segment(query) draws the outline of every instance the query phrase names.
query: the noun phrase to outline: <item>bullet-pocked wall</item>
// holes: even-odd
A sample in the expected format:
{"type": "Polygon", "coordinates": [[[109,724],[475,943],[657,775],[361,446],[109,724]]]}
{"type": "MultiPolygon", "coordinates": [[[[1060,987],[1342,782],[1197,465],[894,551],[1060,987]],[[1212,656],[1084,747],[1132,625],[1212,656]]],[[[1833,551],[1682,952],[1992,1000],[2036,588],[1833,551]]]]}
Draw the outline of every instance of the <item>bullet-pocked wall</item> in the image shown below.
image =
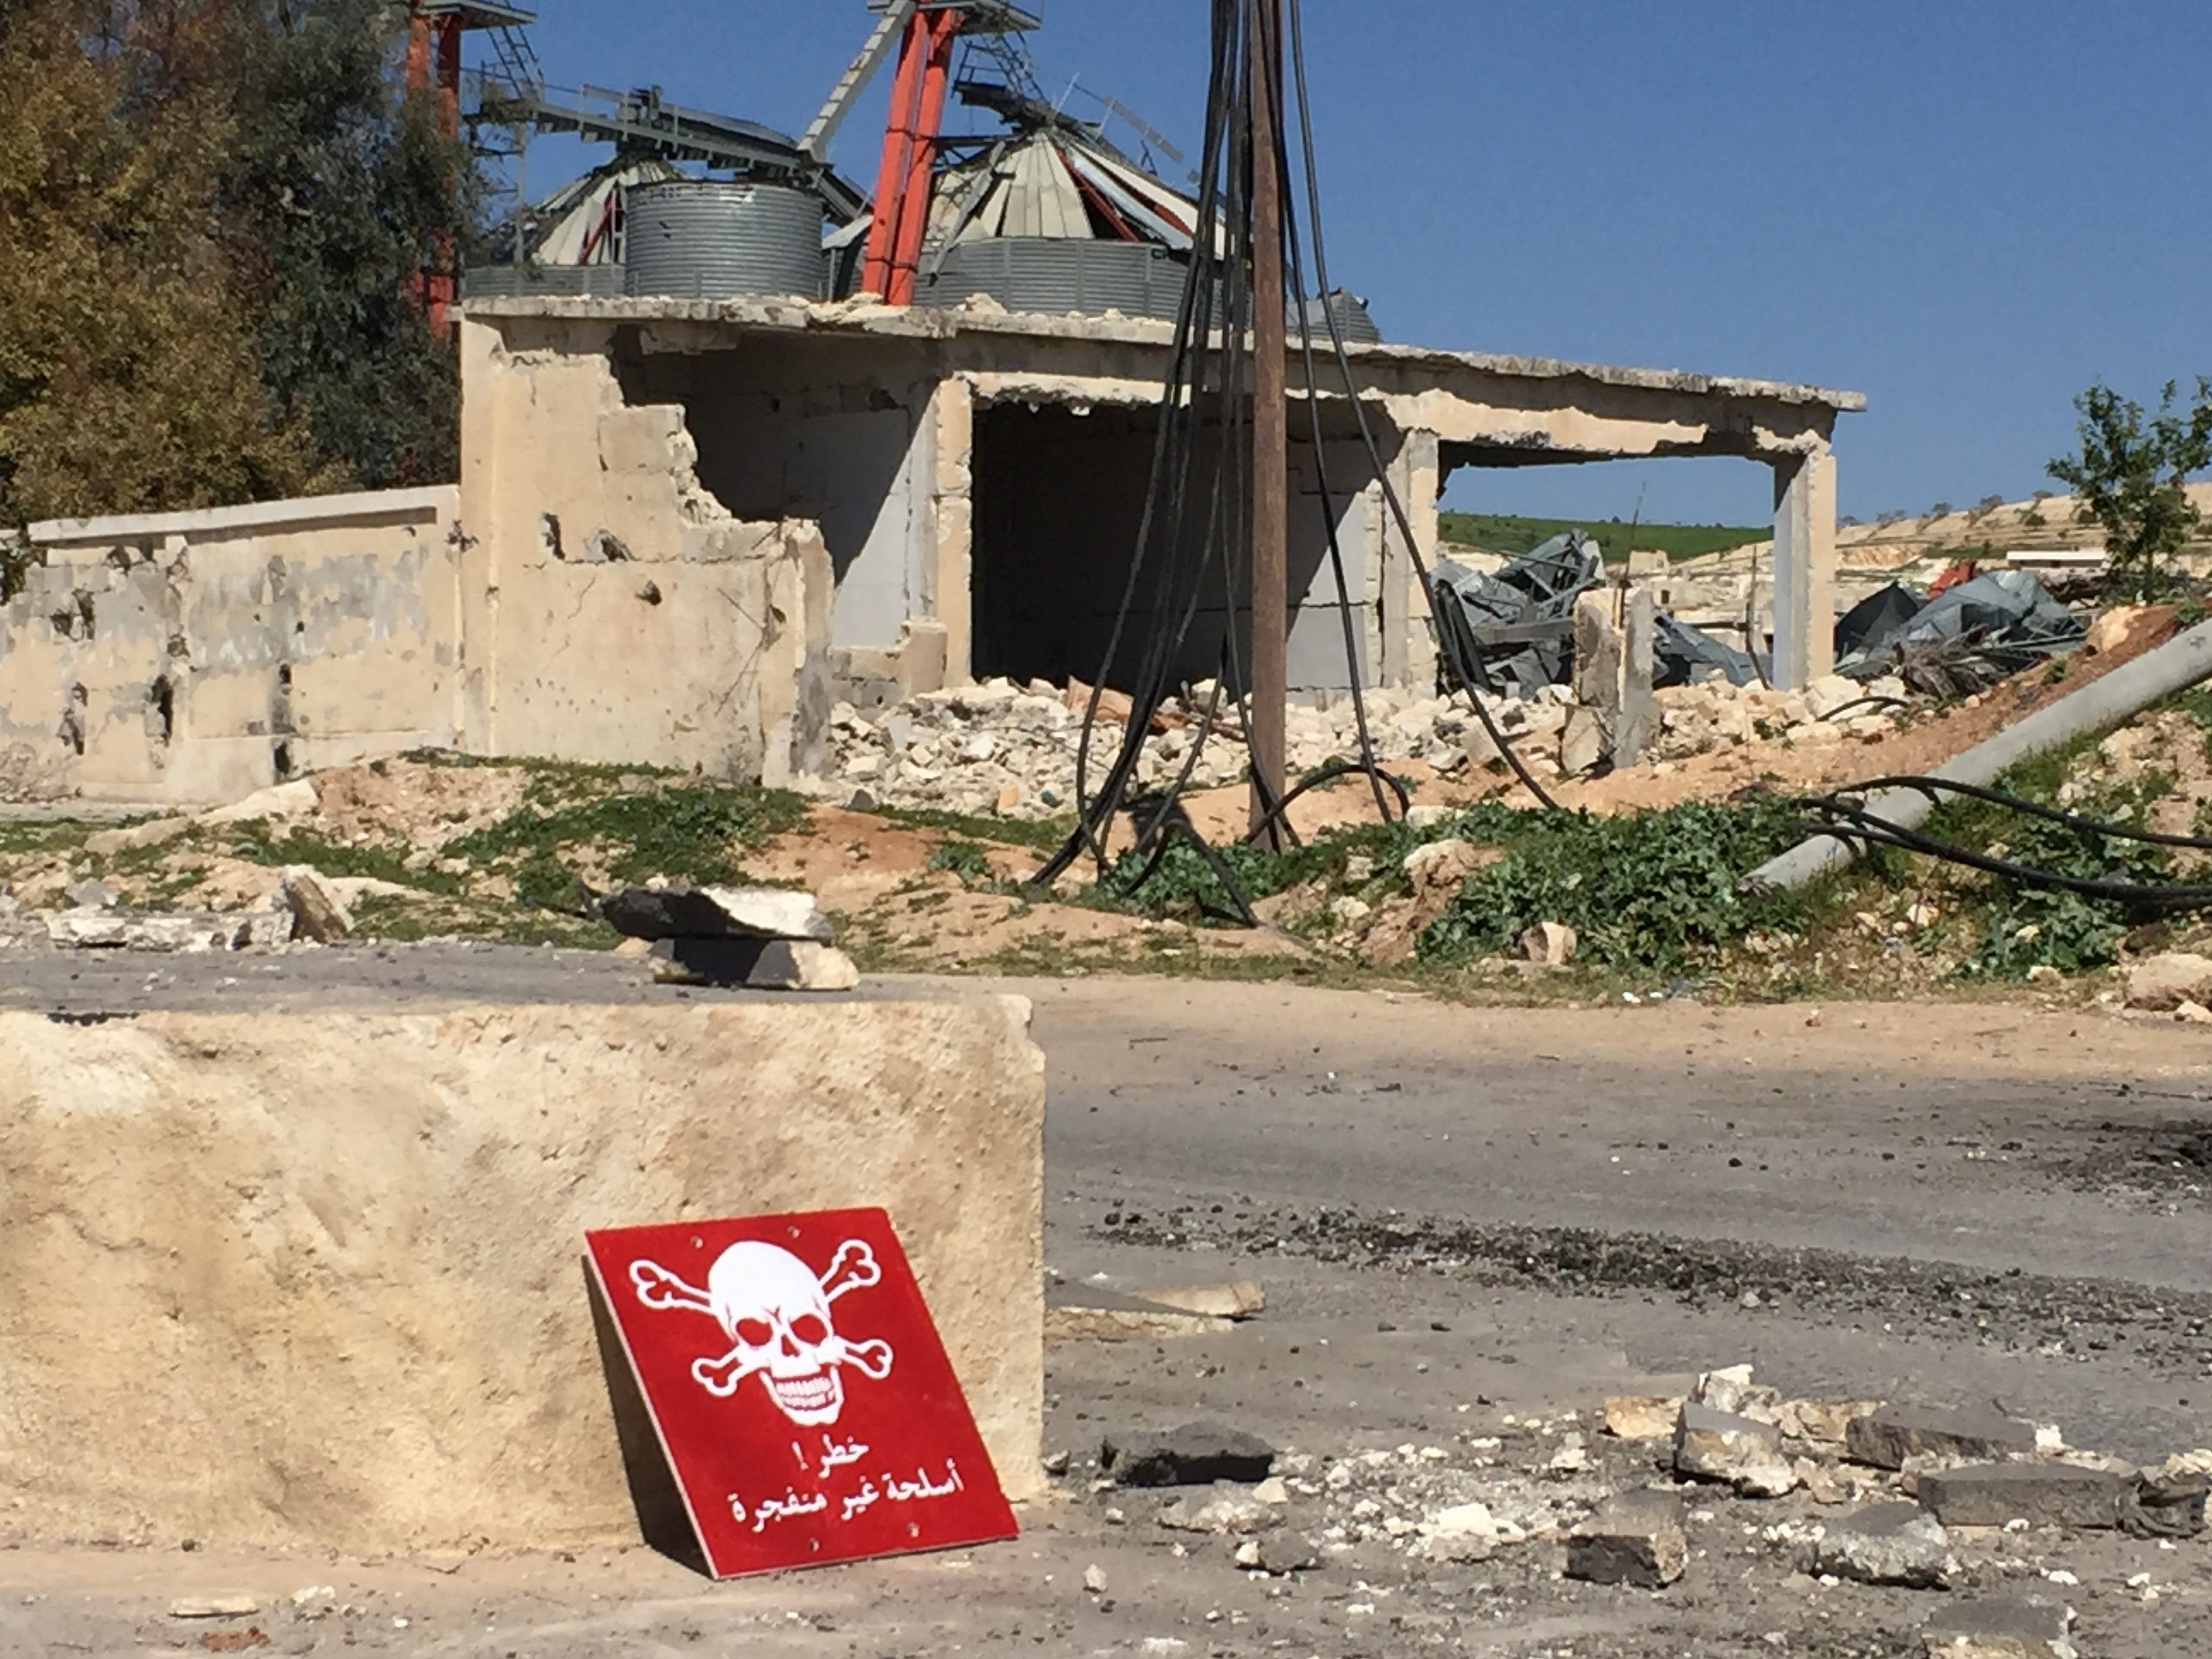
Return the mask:
{"type": "MultiPolygon", "coordinates": [[[[1131,613],[1116,649],[1114,633],[1141,533],[1159,430],[1156,409],[1006,402],[978,410],[974,422],[973,671],[978,678],[1095,680],[1127,689],[1158,631],[1180,623],[1140,603],[1131,613]]],[[[1348,689],[1356,655],[1364,684],[1376,680],[1382,506],[1364,447],[1325,429],[1320,467],[1310,440],[1292,442],[1289,569],[1294,610],[1289,673],[1294,690],[1348,689]],[[1344,610],[1329,553],[1332,515],[1351,604],[1352,652],[1346,651],[1344,610]]],[[[1218,562],[1199,592],[1197,609],[1170,671],[1180,681],[1206,680],[1222,671],[1233,592],[1241,598],[1249,585],[1241,568],[1231,583],[1218,562]]],[[[1194,549],[1210,513],[1219,424],[1208,422],[1191,470],[1183,520],[1194,549]]],[[[1249,605],[1236,606],[1239,655],[1249,635],[1249,605]]]]}

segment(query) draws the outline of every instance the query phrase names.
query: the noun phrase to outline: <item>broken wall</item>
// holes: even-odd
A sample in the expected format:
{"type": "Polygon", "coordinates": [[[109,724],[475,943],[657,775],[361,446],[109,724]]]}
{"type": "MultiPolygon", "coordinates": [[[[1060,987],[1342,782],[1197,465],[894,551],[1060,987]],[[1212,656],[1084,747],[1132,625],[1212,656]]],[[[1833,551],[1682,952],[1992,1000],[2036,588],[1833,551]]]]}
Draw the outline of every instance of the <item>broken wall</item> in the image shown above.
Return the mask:
{"type": "Polygon", "coordinates": [[[0,799],[63,798],[196,805],[234,799],[295,774],[454,740],[452,684],[457,643],[453,535],[458,492],[446,489],[383,492],[185,514],[39,525],[31,534],[45,561],[0,612],[0,799]]]}
{"type": "Polygon", "coordinates": [[[609,324],[465,325],[463,629],[469,646],[459,702],[463,746],[481,752],[701,769],[713,775],[787,783],[813,770],[828,721],[832,574],[819,528],[799,517],[743,520],[700,479],[697,448],[681,404],[628,399],[615,367],[616,329],[609,324]]]}

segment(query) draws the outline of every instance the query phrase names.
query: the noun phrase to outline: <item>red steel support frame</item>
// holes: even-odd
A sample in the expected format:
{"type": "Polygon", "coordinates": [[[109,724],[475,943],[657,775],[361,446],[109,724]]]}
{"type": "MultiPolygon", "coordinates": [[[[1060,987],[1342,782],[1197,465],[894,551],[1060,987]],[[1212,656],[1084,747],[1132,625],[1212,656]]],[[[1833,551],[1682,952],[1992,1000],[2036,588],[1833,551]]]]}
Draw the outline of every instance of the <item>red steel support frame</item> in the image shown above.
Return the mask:
{"type": "Polygon", "coordinates": [[[953,46],[965,19],[959,8],[920,10],[909,20],[900,54],[860,287],[894,305],[911,305],[931,207],[933,174],[950,75],[953,46]]]}
{"type": "MultiPolygon", "coordinates": [[[[434,94],[441,133],[451,142],[459,133],[459,95],[463,62],[464,20],[458,13],[432,15],[416,5],[410,13],[405,67],[407,90],[410,95],[434,94]]],[[[451,310],[459,295],[453,237],[442,233],[436,236],[428,261],[411,283],[413,295],[434,335],[442,341],[452,338],[451,310]]]]}

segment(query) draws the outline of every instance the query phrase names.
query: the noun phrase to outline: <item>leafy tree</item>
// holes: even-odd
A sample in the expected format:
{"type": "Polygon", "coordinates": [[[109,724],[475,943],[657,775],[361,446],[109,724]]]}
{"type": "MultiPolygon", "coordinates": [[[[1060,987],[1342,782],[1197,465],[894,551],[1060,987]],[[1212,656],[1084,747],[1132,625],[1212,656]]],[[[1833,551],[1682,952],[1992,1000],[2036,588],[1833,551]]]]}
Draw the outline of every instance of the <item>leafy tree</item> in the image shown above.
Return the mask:
{"type": "Polygon", "coordinates": [[[442,132],[432,99],[406,97],[392,70],[403,14],[380,0],[283,0],[237,13],[230,42],[235,135],[220,180],[219,200],[233,261],[251,298],[263,376],[283,410],[311,432],[318,449],[372,488],[457,476],[459,391],[454,354],[433,334],[411,290],[416,273],[471,244],[478,204],[477,175],[466,146],[442,132]]]}
{"type": "Polygon", "coordinates": [[[206,206],[232,130],[221,99],[171,84],[167,70],[191,31],[178,10],[76,0],[10,0],[0,12],[0,524],[61,515],[201,506],[302,489],[315,483],[318,472],[302,434],[287,427],[264,387],[206,206]]]}
{"type": "Polygon", "coordinates": [[[2052,459],[2047,471],[2071,488],[2077,500],[2077,521],[2100,524],[2106,534],[2114,588],[2139,599],[2151,597],[2168,585],[2167,562],[2186,544],[2201,516],[2184,489],[2187,477],[2212,465],[2212,381],[2200,377],[2191,404],[2179,408],[2178,382],[2166,383],[2156,416],[2148,416],[2142,404],[2098,382],[2075,399],[2081,448],[2078,454],[2052,459]]]}

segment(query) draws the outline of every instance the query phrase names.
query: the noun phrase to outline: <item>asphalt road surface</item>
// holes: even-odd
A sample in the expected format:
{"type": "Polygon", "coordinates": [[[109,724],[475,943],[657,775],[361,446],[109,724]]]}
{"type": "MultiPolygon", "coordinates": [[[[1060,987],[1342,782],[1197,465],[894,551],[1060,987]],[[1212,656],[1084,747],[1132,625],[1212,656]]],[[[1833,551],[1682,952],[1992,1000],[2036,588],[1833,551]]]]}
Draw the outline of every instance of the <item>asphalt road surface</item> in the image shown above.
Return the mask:
{"type": "MultiPolygon", "coordinates": [[[[2111,1659],[2212,1651],[2212,1545],[2035,1530],[1960,1537],[1951,1593],[1828,1583],[1798,1570],[1803,1531],[1843,1512],[1802,1494],[1763,1503],[1691,1492],[1691,1570],[1661,1594],[1564,1581],[1545,1513],[1572,1521],[1604,1492],[1663,1480],[1664,1450],[1600,1437],[1591,1415],[1607,1394],[1680,1392],[1699,1371],[1743,1362],[1791,1395],[2000,1407],[2139,1463],[2212,1441],[2212,1038],[2192,1028],[2033,1004],[1470,1011],[1419,999],[1254,985],[1079,979],[1023,983],[1048,1062],[1048,1249],[1057,1302],[1246,1277],[1266,1285],[1267,1312],[1229,1331],[1172,1340],[1060,1343],[1049,1352],[1048,1445],[1070,1457],[1060,1498],[1030,1512],[1017,1546],[716,1588],[646,1551],[425,1563],[27,1547],[0,1553],[0,1652],[204,1652],[259,1630],[275,1651],[510,1655],[1094,1653],[1538,1656],[1918,1655],[1923,1632],[1960,1604],[2026,1597],[2074,1608],[2081,1651],[2111,1659]],[[1163,1495],[1094,1485],[1102,1437],[1204,1416],[1252,1431],[1285,1450],[1292,1487],[1270,1535],[1310,1542],[1316,1565],[1288,1577],[1243,1571],[1228,1539],[1159,1525],[1163,1495]],[[1476,1564],[1419,1560],[1417,1531],[1444,1503],[1482,1500],[1538,1534],[1476,1564]],[[166,1618],[171,1597],[237,1590],[262,1601],[256,1616],[205,1627],[166,1618]]],[[[29,957],[0,967],[0,1006],[122,1012],[140,1007],[663,997],[629,963],[548,951],[340,950],[270,962],[29,957]]]]}

